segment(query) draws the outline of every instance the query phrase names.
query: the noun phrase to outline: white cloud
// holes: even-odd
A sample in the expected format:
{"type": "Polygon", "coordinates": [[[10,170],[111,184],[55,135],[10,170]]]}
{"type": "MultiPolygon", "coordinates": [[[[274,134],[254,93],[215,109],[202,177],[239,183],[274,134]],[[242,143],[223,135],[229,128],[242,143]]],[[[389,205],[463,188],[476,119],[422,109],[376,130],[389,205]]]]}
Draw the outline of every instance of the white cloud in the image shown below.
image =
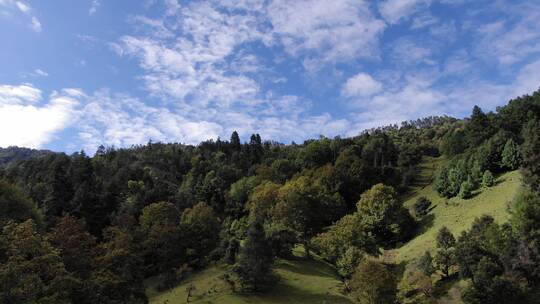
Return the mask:
{"type": "Polygon", "coordinates": [[[9,104],[16,104],[35,103],[41,100],[41,91],[30,84],[23,84],[18,86],[8,85],[0,85],[0,104],[4,105],[9,104]]]}
{"type": "Polygon", "coordinates": [[[55,134],[71,123],[75,116],[75,109],[79,102],[72,96],[64,92],[52,94],[46,103],[38,103],[41,98],[41,91],[28,84],[18,86],[0,85],[0,129],[5,130],[9,130],[9,132],[3,132],[0,138],[0,146],[7,146],[14,145],[37,148],[53,139],[55,134]]]}
{"type": "Polygon", "coordinates": [[[392,58],[398,62],[408,64],[417,64],[421,63],[430,64],[436,63],[431,59],[432,51],[430,48],[424,47],[419,45],[413,41],[407,38],[400,38],[393,44],[392,53],[392,58]]]}
{"type": "Polygon", "coordinates": [[[33,30],[37,32],[41,32],[42,26],[40,22],[36,16],[32,12],[32,7],[24,1],[6,0],[0,0],[0,8],[4,8],[5,11],[0,10],[0,13],[7,15],[17,15],[18,17],[22,16],[25,19],[29,21],[29,27],[33,30]]]}
{"type": "Polygon", "coordinates": [[[478,26],[477,31],[477,36],[478,42],[476,51],[479,56],[489,60],[492,59],[503,65],[511,65],[520,62],[530,56],[540,54],[540,3],[533,1],[515,5],[509,4],[505,5],[498,3],[501,6],[496,8],[505,13],[506,18],[495,22],[478,26]]]}
{"type": "Polygon", "coordinates": [[[381,14],[390,24],[398,23],[402,19],[407,19],[411,15],[415,13],[422,8],[429,6],[431,0],[387,0],[380,3],[378,7],[381,14]]]}
{"type": "Polygon", "coordinates": [[[294,55],[305,54],[323,63],[345,61],[358,58],[368,58],[378,56],[378,47],[379,37],[385,29],[384,22],[374,17],[369,8],[369,3],[361,0],[338,0],[329,2],[324,0],[305,0],[297,1],[275,0],[268,6],[268,15],[273,28],[273,32],[285,47],[287,52],[294,55]]]}
{"type": "Polygon", "coordinates": [[[33,75],[38,76],[40,76],[45,77],[49,75],[48,73],[40,69],[36,69],[33,71],[33,75]]]}
{"type": "Polygon", "coordinates": [[[342,89],[342,94],[348,97],[369,96],[377,93],[382,90],[382,84],[374,79],[368,74],[364,73],[358,73],[358,74],[348,79],[344,85],[342,89]]]}
{"type": "Polygon", "coordinates": [[[32,16],[31,21],[31,28],[36,32],[41,32],[42,30],[42,26],[39,20],[34,16],[32,16]]]}
{"type": "Polygon", "coordinates": [[[92,0],[89,10],[89,15],[92,15],[96,13],[101,4],[99,0],[92,0]]]}
{"type": "Polygon", "coordinates": [[[15,3],[17,7],[21,12],[26,13],[30,10],[30,7],[24,3],[20,1],[16,1],[15,3]]]}

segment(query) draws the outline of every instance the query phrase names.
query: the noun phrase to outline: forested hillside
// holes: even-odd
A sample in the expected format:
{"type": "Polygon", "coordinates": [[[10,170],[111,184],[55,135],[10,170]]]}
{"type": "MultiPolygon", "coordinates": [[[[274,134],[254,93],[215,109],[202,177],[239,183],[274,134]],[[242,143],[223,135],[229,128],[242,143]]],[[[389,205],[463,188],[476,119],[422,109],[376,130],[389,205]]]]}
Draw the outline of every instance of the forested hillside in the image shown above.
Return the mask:
{"type": "MultiPolygon", "coordinates": [[[[517,98],[493,112],[485,113],[476,106],[469,118],[431,117],[366,131],[352,138],[322,138],[287,145],[263,139],[256,133],[245,143],[235,131],[229,139],[210,140],[195,146],[173,143],[152,143],[128,148],[100,147],[92,157],[82,151],[71,155],[60,153],[39,153],[39,157],[23,157],[0,170],[0,303],[148,303],[146,284],[151,283],[152,292],[163,292],[183,284],[182,302],[189,302],[199,286],[185,283],[208,272],[220,270],[214,279],[235,294],[262,296],[282,291],[290,278],[286,267],[324,267],[325,271],[335,271],[318,284],[326,284],[321,301],[355,301],[362,303],[436,303],[454,283],[464,283],[459,295],[464,303],[533,303],[540,280],[540,91],[517,98]],[[518,191],[521,177],[525,187],[507,205],[509,222],[483,215],[479,206],[474,212],[478,217],[458,235],[441,220],[436,233],[424,234],[436,217],[444,217],[450,206],[460,208],[460,215],[477,206],[475,199],[486,199],[511,190],[496,185],[512,177],[512,191],[518,191]],[[425,185],[432,185],[431,192],[418,195],[425,185]],[[385,258],[391,252],[403,255],[397,258],[385,258]],[[431,164],[429,177],[423,166],[431,164]],[[342,281],[338,288],[331,284],[342,281]]],[[[318,301],[316,292],[306,303],[318,301]]]]}

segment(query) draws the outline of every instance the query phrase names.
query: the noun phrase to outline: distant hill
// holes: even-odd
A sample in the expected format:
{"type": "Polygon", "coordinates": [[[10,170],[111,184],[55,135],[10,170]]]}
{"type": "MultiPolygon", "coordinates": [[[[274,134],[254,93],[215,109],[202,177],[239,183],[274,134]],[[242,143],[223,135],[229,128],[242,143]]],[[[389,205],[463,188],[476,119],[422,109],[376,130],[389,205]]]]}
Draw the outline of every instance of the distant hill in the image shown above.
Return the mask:
{"type": "Polygon", "coordinates": [[[5,167],[9,164],[16,161],[27,160],[32,158],[39,157],[49,154],[55,153],[49,150],[40,150],[21,147],[13,146],[5,148],[0,148],[0,167],[5,167]]]}

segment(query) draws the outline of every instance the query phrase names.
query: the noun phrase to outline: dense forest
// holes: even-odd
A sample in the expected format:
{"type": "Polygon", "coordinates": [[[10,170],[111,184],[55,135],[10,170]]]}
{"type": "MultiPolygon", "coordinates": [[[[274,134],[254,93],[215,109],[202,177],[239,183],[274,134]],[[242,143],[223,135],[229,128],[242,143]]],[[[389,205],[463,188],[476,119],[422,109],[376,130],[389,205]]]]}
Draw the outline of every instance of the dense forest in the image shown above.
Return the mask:
{"type": "Polygon", "coordinates": [[[366,131],[352,138],[322,138],[287,145],[263,139],[256,133],[245,143],[235,131],[228,140],[209,140],[194,146],[175,143],[154,143],[126,148],[99,147],[92,157],[82,151],[69,155],[44,151],[30,152],[24,149],[17,158],[17,148],[10,148],[10,157],[0,161],[0,302],[8,304],[25,303],[148,303],[144,283],[147,278],[157,278],[160,290],[168,290],[212,263],[225,263],[230,271],[223,278],[236,293],[268,293],[280,278],[273,271],[274,259],[289,259],[294,246],[303,246],[306,260],[314,253],[333,264],[345,284],[344,293],[361,303],[405,303],[409,294],[421,292],[420,303],[433,303],[437,300],[431,291],[435,273],[443,280],[465,280],[469,283],[461,295],[464,303],[533,303],[540,283],[540,90],[532,94],[517,98],[489,113],[475,106],[469,118],[430,117],[366,131]],[[520,169],[524,185],[521,195],[509,204],[512,219],[507,223],[498,223],[488,216],[479,218],[459,236],[441,228],[435,240],[437,250],[417,257],[405,275],[398,265],[384,262],[380,257],[384,251],[401,246],[415,235],[417,224],[428,211],[431,203],[428,199],[419,199],[412,209],[405,208],[401,199],[415,180],[420,162],[427,156],[443,156],[449,161],[438,170],[434,185],[441,197],[470,199],[476,189],[493,186],[495,177],[505,172],[520,169]],[[413,292],[397,292],[408,278],[413,292]]]}

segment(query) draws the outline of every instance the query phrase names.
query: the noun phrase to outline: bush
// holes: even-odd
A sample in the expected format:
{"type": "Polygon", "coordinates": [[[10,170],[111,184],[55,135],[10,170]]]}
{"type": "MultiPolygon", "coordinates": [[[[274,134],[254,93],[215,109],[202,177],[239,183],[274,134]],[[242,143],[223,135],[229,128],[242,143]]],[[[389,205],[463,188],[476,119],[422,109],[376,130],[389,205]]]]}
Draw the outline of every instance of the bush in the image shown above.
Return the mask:
{"type": "Polygon", "coordinates": [[[414,209],[414,213],[417,218],[421,218],[427,214],[432,203],[430,200],[423,196],[420,196],[416,201],[413,207],[414,209]]]}
{"type": "Polygon", "coordinates": [[[342,277],[346,278],[350,278],[356,268],[362,259],[364,253],[356,247],[352,246],[345,251],[343,255],[340,256],[336,262],[338,272],[342,277]]]}
{"type": "Polygon", "coordinates": [[[482,180],[482,186],[487,187],[492,187],[494,184],[494,178],[492,173],[488,170],[486,170],[483,175],[482,180]]]}
{"type": "Polygon", "coordinates": [[[472,197],[473,185],[470,179],[469,177],[469,179],[461,184],[459,192],[459,197],[463,199],[468,199],[472,197]]]}

